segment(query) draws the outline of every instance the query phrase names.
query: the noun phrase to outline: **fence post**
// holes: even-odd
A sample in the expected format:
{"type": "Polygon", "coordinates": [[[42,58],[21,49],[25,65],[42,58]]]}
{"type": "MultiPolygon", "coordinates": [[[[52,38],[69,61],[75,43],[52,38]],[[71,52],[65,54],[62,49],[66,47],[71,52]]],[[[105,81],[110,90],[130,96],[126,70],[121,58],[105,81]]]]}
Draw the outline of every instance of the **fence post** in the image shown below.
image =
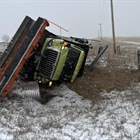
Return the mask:
{"type": "Polygon", "coordinates": [[[118,45],[117,48],[117,54],[120,55],[121,55],[120,45],[118,45]]]}
{"type": "Polygon", "coordinates": [[[140,69],[140,50],[137,50],[137,54],[138,62],[138,69],[140,69]]]}

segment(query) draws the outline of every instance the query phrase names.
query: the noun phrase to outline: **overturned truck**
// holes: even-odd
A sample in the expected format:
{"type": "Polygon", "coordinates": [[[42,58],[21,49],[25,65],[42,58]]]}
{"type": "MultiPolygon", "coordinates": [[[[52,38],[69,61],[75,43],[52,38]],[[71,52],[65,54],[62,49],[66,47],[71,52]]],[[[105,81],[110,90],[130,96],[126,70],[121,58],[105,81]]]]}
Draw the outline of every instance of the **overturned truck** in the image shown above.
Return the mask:
{"type": "MultiPolygon", "coordinates": [[[[53,84],[59,84],[63,82],[72,82],[78,77],[82,76],[88,52],[91,46],[86,39],[71,37],[65,37],[54,34],[45,29],[49,26],[49,22],[47,20],[40,17],[35,21],[29,17],[26,16],[6,49],[2,55],[0,59],[0,97],[4,96],[14,88],[19,80],[27,83],[33,81],[39,84],[44,84],[42,85],[50,86],[53,84]]],[[[91,68],[93,66],[90,66],[90,70],[91,68]]]]}

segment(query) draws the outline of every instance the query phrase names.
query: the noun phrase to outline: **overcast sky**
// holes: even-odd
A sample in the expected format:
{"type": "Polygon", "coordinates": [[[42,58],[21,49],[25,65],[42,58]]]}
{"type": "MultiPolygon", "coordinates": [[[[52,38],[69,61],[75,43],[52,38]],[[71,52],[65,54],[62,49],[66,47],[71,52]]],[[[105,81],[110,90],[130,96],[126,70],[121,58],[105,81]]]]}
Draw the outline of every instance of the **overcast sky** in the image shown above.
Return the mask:
{"type": "MultiPolygon", "coordinates": [[[[11,38],[18,28],[25,16],[27,15],[36,20],[39,16],[47,19],[61,26],[69,31],[69,32],[62,31],[62,35],[71,36],[75,36],[85,38],[94,38],[98,37],[99,29],[99,23],[102,23],[102,36],[111,36],[112,32],[111,19],[110,0],[26,0],[0,0],[0,38],[4,34],[8,34],[11,38]]],[[[140,36],[140,0],[114,0],[114,12],[115,28],[115,32],[116,36],[140,36]]],[[[60,29],[53,25],[51,23],[49,28],[48,26],[48,30],[54,32],[52,33],[60,34],[60,29]]]]}

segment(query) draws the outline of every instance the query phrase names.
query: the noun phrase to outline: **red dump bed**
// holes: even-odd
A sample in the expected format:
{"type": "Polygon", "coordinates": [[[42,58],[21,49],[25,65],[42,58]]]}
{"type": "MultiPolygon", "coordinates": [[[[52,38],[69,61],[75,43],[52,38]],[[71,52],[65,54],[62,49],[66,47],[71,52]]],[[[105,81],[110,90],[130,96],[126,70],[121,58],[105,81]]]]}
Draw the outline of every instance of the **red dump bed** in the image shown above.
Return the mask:
{"type": "Polygon", "coordinates": [[[46,26],[49,26],[49,24],[47,20],[39,17],[36,21],[32,20],[30,17],[26,16],[19,28],[12,39],[4,53],[2,55],[0,59],[0,95],[1,97],[5,95],[13,88],[16,83],[15,81],[18,76],[19,73],[29,56],[32,51],[36,46],[36,45],[40,39],[46,26]]]}

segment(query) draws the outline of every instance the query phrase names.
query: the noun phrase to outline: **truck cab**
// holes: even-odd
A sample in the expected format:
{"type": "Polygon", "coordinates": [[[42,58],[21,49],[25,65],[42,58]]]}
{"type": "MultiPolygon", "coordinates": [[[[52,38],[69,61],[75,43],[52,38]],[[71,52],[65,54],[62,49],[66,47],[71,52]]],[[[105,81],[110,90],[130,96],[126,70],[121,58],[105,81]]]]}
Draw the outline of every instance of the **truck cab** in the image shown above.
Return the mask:
{"type": "Polygon", "coordinates": [[[54,37],[49,37],[45,38],[43,43],[41,39],[37,46],[34,50],[28,59],[28,61],[24,64],[23,68],[20,73],[23,76],[21,76],[24,80],[31,81],[36,81],[40,84],[46,84],[50,86],[52,85],[52,83],[72,82],[78,77],[82,75],[89,47],[89,44],[82,44],[74,39],[72,38],[55,37],[53,36],[54,37]]]}
{"type": "Polygon", "coordinates": [[[36,80],[40,83],[49,83],[58,81],[60,82],[64,81],[68,81],[73,82],[76,78],[79,72],[83,62],[85,55],[85,53],[83,49],[73,44],[67,42],[62,39],[46,38],[46,39],[41,51],[41,58],[37,64],[36,69],[34,75],[34,80],[36,80]]]}

